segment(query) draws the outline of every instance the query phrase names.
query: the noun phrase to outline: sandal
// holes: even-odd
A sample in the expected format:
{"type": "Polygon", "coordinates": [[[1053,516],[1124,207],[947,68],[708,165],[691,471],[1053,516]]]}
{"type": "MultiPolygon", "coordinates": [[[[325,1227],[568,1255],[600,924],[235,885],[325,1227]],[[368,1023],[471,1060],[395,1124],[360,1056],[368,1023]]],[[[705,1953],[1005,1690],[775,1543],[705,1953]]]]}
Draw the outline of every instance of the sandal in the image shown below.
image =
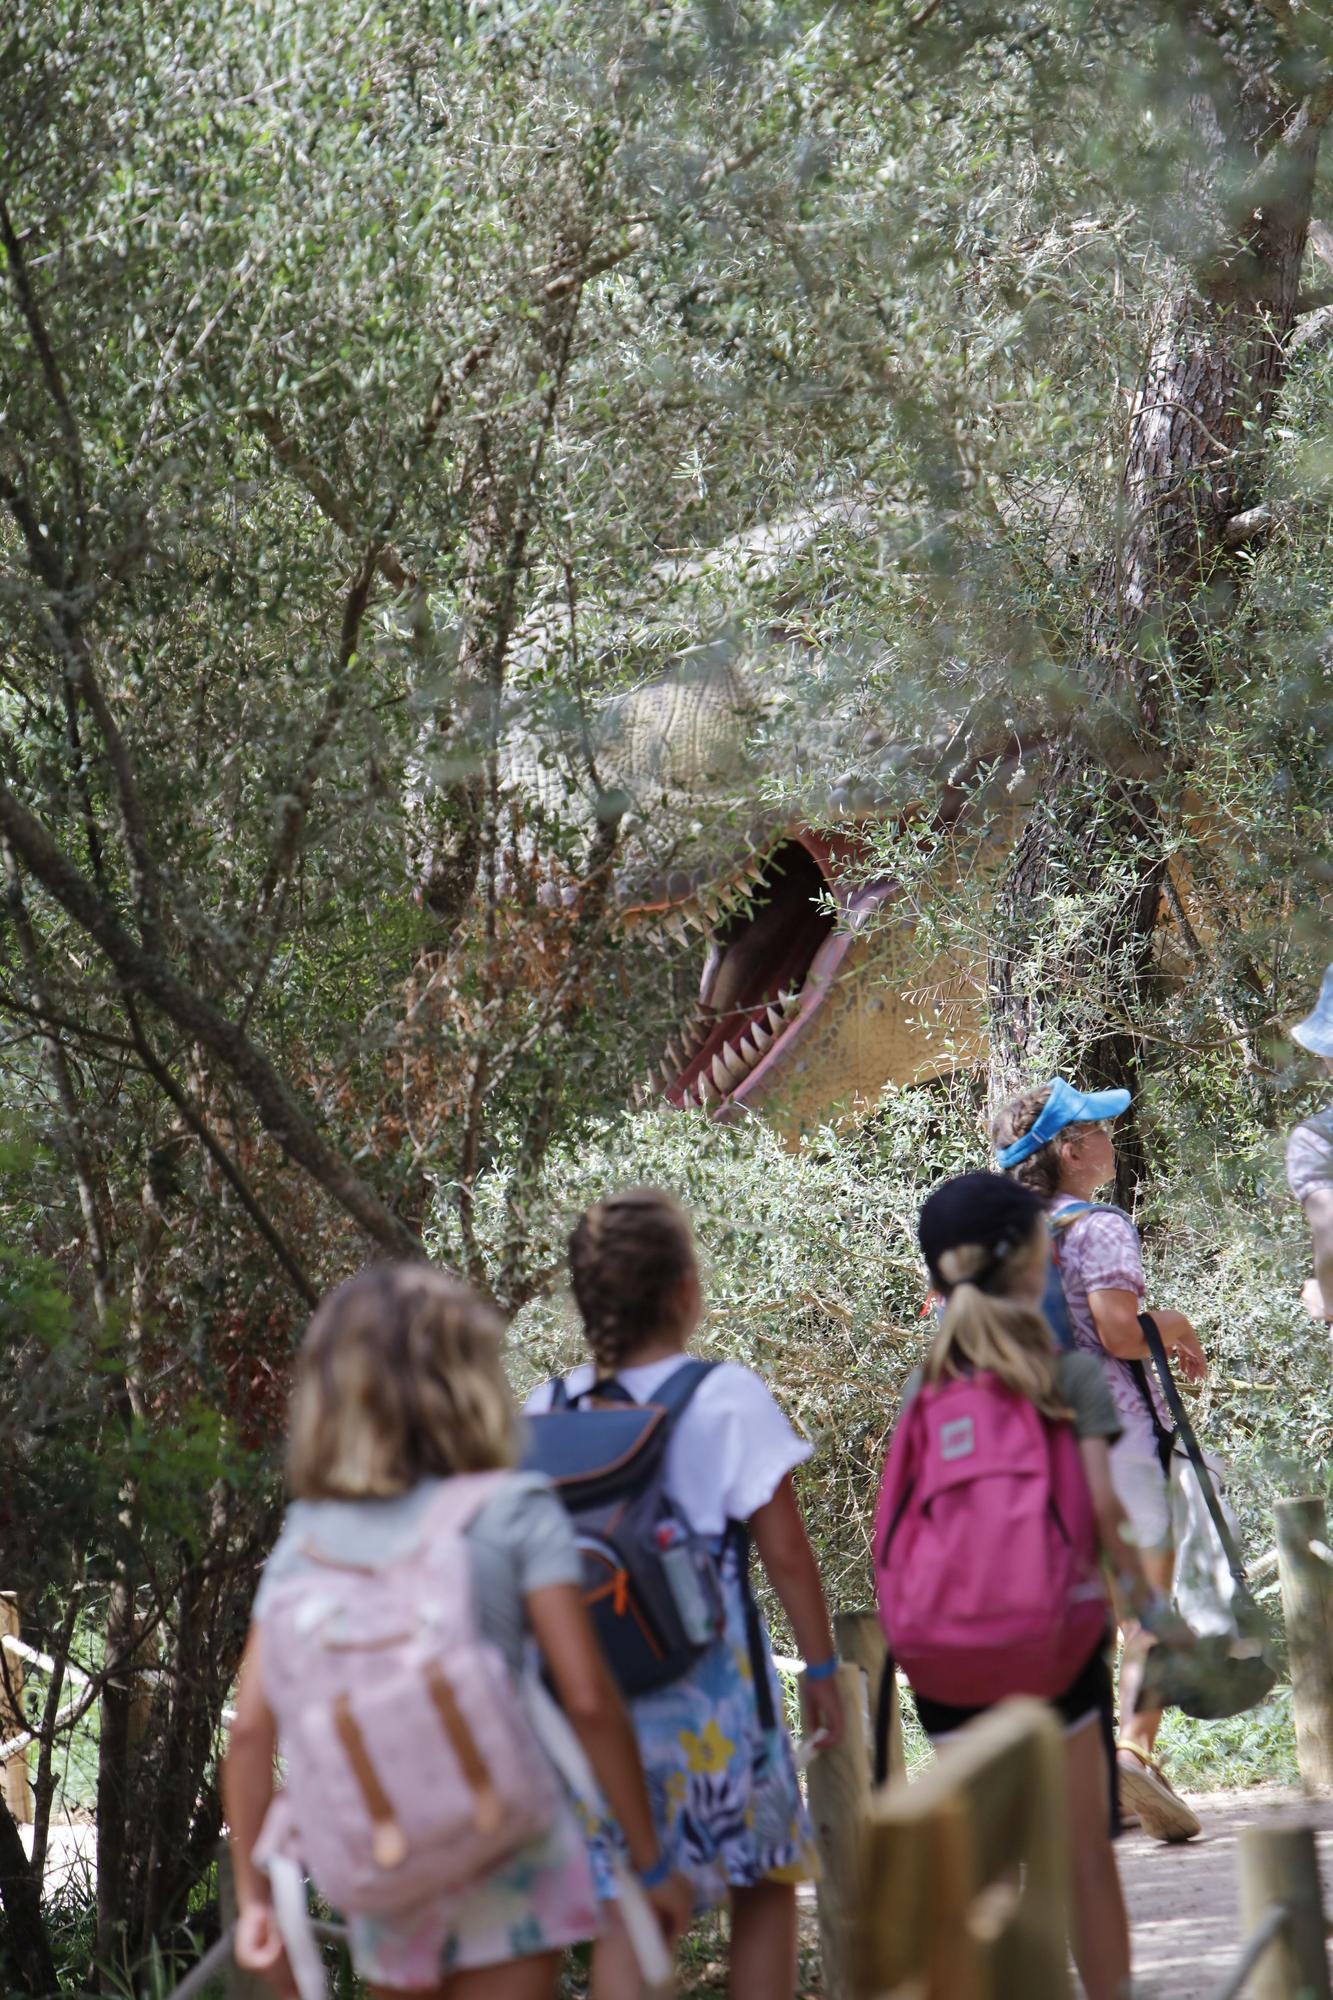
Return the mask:
{"type": "Polygon", "coordinates": [[[1187,1841],[1202,1831],[1199,1818],[1174,1790],[1160,1765],[1134,1744],[1122,1740],[1117,1745],[1118,1782],[1123,1805],[1140,1818],[1144,1830],[1154,1838],[1171,1843],[1187,1841]]]}

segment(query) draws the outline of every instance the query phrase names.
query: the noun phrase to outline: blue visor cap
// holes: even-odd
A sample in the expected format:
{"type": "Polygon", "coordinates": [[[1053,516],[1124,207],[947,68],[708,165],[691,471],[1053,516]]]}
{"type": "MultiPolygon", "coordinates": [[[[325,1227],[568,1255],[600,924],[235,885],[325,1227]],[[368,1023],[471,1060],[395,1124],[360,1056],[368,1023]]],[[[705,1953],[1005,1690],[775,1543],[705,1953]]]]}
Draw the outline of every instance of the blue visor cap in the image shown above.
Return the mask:
{"type": "Polygon", "coordinates": [[[1333,1058],[1333,964],[1329,964],[1324,974],[1317,1003],[1311,1014],[1293,1026],[1290,1032],[1295,1041],[1310,1052],[1322,1057],[1333,1058]]]}
{"type": "Polygon", "coordinates": [[[1059,1077],[1050,1080],[1048,1100],[1031,1129],[997,1154],[997,1164],[1004,1169],[1011,1168],[1030,1157],[1061,1131],[1073,1124],[1113,1119],[1128,1110],[1132,1094],[1123,1088],[1082,1093],[1059,1077]]]}

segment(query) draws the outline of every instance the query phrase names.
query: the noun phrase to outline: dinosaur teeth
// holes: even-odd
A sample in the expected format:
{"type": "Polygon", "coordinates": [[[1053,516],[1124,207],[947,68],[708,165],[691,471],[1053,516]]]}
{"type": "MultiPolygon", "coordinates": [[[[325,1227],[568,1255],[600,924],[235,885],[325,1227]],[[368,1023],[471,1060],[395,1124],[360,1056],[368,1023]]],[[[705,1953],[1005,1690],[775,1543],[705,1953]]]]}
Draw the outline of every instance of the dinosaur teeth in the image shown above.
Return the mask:
{"type": "MultiPolygon", "coordinates": [[[[742,1081],[748,1073],[749,1065],[737,1048],[726,1045],[721,1052],[721,1063],[727,1079],[727,1087],[736,1082],[742,1081]]],[[[715,1078],[719,1066],[717,1057],[713,1063],[715,1078]]]]}
{"type": "Polygon", "coordinates": [[[745,1064],[747,1073],[759,1060],[762,1053],[762,1048],[754,1045],[748,1034],[742,1037],[738,1045],[738,1052],[745,1064]]]}
{"type": "Polygon", "coordinates": [[[696,1081],[699,1105],[705,1108],[720,1097],[721,1092],[715,1085],[709,1072],[701,1071],[696,1081]]]}
{"type": "Polygon", "coordinates": [[[683,916],[675,911],[664,917],[664,926],[668,933],[680,942],[689,943],[689,932],[683,916]]]}
{"type": "Polygon", "coordinates": [[[720,1095],[725,1095],[731,1087],[733,1079],[721,1053],[717,1053],[713,1056],[710,1075],[720,1095]]]}
{"type": "MultiPolygon", "coordinates": [[[[664,1058],[659,1064],[659,1071],[661,1079],[661,1087],[671,1087],[680,1071],[681,1064],[672,1062],[669,1058],[664,1058]]],[[[650,1083],[653,1090],[659,1087],[656,1078],[650,1077],[650,1083]]]]}
{"type": "Polygon", "coordinates": [[[756,1057],[763,1054],[770,1045],[773,1039],[773,1033],[758,1020],[753,1020],[750,1025],[748,1033],[756,1048],[756,1057]]]}

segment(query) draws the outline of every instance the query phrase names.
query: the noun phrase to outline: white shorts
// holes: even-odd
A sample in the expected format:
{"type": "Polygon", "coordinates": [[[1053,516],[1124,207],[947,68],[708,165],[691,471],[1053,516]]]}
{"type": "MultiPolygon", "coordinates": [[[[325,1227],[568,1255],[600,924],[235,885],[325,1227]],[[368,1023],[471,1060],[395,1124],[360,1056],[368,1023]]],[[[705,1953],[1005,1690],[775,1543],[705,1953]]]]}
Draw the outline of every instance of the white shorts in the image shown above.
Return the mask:
{"type": "Polygon", "coordinates": [[[1168,1482],[1155,1451],[1145,1451],[1140,1441],[1130,1438],[1116,1442],[1110,1449],[1110,1463],[1113,1485],[1128,1518],[1130,1539],[1141,1551],[1169,1551],[1172,1545],[1168,1482]]]}

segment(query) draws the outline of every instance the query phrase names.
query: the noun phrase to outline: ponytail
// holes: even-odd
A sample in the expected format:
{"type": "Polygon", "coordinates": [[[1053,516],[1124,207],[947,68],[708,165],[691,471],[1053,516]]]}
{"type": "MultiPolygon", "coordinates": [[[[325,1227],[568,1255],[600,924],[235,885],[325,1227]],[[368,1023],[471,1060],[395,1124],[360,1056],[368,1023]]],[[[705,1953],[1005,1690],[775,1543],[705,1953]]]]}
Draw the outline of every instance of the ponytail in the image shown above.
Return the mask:
{"type": "MultiPolygon", "coordinates": [[[[995,1252],[967,1243],[947,1250],[938,1259],[940,1275],[951,1285],[942,1319],[923,1367],[923,1380],[929,1384],[983,1369],[995,1374],[1005,1385],[1032,1403],[1042,1415],[1056,1421],[1069,1421],[1072,1414],[1060,1395],[1057,1376],[1058,1358],[1046,1320],[1035,1306],[988,1288],[996,1263],[995,1252]]],[[[1028,1244],[1015,1255],[1004,1257],[999,1267],[1002,1278],[1027,1261],[1028,1244]]]]}

